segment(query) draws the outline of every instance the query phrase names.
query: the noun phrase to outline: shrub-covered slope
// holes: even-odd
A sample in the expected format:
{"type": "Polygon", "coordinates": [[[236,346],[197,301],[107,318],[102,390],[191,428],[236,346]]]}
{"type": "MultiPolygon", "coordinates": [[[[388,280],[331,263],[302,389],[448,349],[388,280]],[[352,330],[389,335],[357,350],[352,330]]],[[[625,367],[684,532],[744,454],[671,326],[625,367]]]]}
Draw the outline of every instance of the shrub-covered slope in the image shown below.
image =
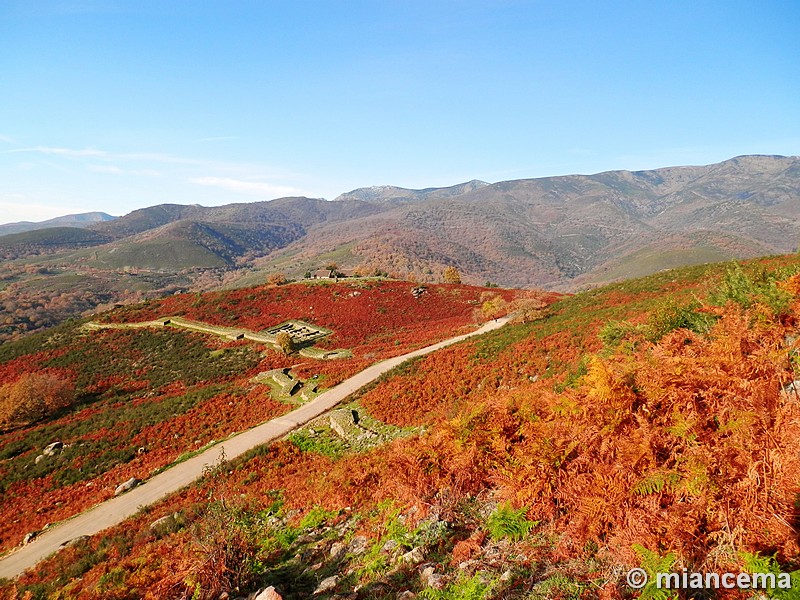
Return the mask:
{"type": "Polygon", "coordinates": [[[513,298],[518,292],[457,285],[434,285],[415,295],[412,282],[360,281],[347,283],[253,288],[213,294],[186,294],[114,310],[97,318],[123,328],[86,328],[84,322],[69,322],[48,332],[0,346],[0,530],[0,550],[19,545],[26,533],[36,531],[110,497],[117,485],[132,477],[142,480],[187,453],[285,412],[310,396],[280,394],[272,379],[257,375],[281,368],[299,381],[308,380],[309,393],[330,387],[378,360],[451,337],[474,327],[476,312],[485,296],[513,298]],[[258,331],[297,317],[334,332],[321,345],[346,350],[345,358],[326,360],[291,353],[286,355],[272,346],[169,327],[128,327],[160,315],[182,315],[214,325],[236,325],[258,331]],[[44,450],[55,441],[64,445],[51,454],[44,450]]]}
{"type": "MultiPolygon", "coordinates": [[[[350,439],[343,447],[323,422],[230,464],[222,464],[203,481],[111,531],[71,547],[6,589],[9,596],[112,598],[236,598],[273,584],[284,598],[443,598],[614,598],[638,596],[624,582],[627,569],[731,572],[798,568],[797,500],[800,489],[800,404],[791,382],[799,378],[797,321],[800,309],[800,262],[793,256],[753,262],[743,267],[724,265],[671,271],[563,299],[536,321],[512,325],[402,366],[351,401],[375,433],[378,423],[404,428],[400,436],[365,449],[350,439]]],[[[671,597],[649,586],[641,597],[671,597]]],[[[727,592],[724,597],[748,597],[747,593],[727,592]]]]}

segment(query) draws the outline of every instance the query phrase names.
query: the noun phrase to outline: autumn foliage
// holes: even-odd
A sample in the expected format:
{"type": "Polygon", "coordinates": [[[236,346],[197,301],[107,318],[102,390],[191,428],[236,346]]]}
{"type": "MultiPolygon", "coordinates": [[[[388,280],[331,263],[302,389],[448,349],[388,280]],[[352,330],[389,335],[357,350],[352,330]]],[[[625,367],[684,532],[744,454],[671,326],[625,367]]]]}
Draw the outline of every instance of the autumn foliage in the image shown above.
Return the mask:
{"type": "MultiPolygon", "coordinates": [[[[259,531],[270,506],[279,495],[283,510],[300,518],[317,505],[359,525],[362,534],[375,537],[380,529],[367,518],[389,502],[404,509],[405,526],[432,515],[447,527],[448,535],[427,559],[455,579],[463,570],[491,567],[490,553],[505,547],[514,566],[508,583],[492,598],[635,598],[620,574],[650,557],[669,557],[674,570],[740,572],[749,556],[773,557],[787,572],[798,568],[798,498],[800,494],[800,403],[793,382],[800,380],[800,279],[797,258],[787,258],[762,271],[757,263],[746,270],[721,269],[711,277],[697,270],[618,285],[566,299],[548,308],[529,306],[533,318],[405,364],[357,397],[362,409],[380,421],[413,429],[414,433],[363,453],[352,452],[335,459],[285,440],[255,452],[250,459],[232,466],[217,481],[190,489],[154,509],[160,515],[179,508],[194,524],[158,538],[148,531],[144,517],[111,532],[120,542],[119,556],[99,562],[69,584],[79,597],[100,598],[99,583],[113,569],[132,597],[217,597],[243,578],[237,569],[258,559],[259,573],[278,573],[278,553],[264,554],[264,548],[241,532],[243,524],[254,524],[247,532],[259,531]],[[492,515],[512,515],[522,526],[500,546],[493,537],[492,515]],[[547,595],[536,587],[555,573],[576,588],[547,595]],[[235,523],[223,531],[214,523],[235,523]],[[206,569],[211,560],[225,568],[206,569]]],[[[67,553],[21,581],[24,586],[56,581],[67,553]]],[[[410,581],[419,574],[398,564],[393,583],[404,573],[410,581]]],[[[378,597],[396,597],[397,587],[378,597]]],[[[92,540],[95,552],[103,542],[92,540]]]]}
{"type": "Polygon", "coordinates": [[[32,373],[23,373],[14,383],[5,384],[0,387],[0,427],[23,424],[39,420],[71,405],[74,399],[74,389],[71,383],[49,373],[32,373]]]}

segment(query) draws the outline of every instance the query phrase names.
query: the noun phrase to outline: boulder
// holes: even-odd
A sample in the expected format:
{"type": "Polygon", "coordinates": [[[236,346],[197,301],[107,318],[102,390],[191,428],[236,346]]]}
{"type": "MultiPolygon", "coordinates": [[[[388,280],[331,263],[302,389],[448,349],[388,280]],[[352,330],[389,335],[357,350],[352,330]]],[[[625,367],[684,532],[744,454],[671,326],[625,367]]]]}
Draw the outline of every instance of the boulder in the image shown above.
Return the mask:
{"type": "Polygon", "coordinates": [[[114,496],[118,496],[132,489],[141,483],[140,479],[133,477],[125,482],[121,484],[115,489],[114,496]]]}
{"type": "Polygon", "coordinates": [[[322,580],[313,593],[315,595],[322,594],[330,591],[334,589],[338,583],[338,576],[334,575],[322,580]]]}
{"type": "Polygon", "coordinates": [[[59,546],[63,548],[66,547],[70,547],[77,544],[90,539],[91,536],[87,535],[79,535],[81,536],[65,541],[59,546]]]}
{"type": "Polygon", "coordinates": [[[339,420],[335,414],[332,414],[329,418],[329,424],[331,429],[338,435],[343,439],[347,439],[347,432],[344,426],[339,420]]]}
{"type": "Polygon", "coordinates": [[[417,547],[406,553],[401,556],[401,561],[408,564],[421,563],[424,559],[424,552],[421,547],[417,547]]]}
{"type": "Polygon", "coordinates": [[[31,542],[38,536],[39,532],[37,531],[34,531],[27,533],[24,537],[22,542],[23,546],[27,545],[31,542]]]}
{"type": "Polygon", "coordinates": [[[362,554],[366,549],[368,545],[368,541],[366,537],[362,536],[355,536],[351,541],[349,545],[348,549],[352,554],[357,555],[362,554]]]}
{"type": "Polygon", "coordinates": [[[149,525],[149,529],[153,530],[161,526],[166,524],[172,520],[173,521],[178,518],[179,514],[178,511],[174,513],[160,518],[155,520],[149,525]]]}
{"type": "Polygon", "coordinates": [[[344,557],[347,551],[347,545],[342,542],[335,542],[331,547],[329,555],[331,559],[335,561],[339,560],[344,557]]]}
{"type": "Polygon", "coordinates": [[[254,600],[283,600],[282,596],[277,592],[274,586],[270,586],[265,589],[261,591],[256,595],[254,600]]]}
{"type": "Polygon", "coordinates": [[[425,586],[436,589],[441,589],[445,587],[446,583],[445,575],[436,573],[434,566],[429,566],[421,571],[420,577],[425,586]]]}
{"type": "Polygon", "coordinates": [[[44,456],[53,456],[58,452],[63,449],[63,442],[57,441],[50,444],[44,448],[43,453],[44,456]]]}

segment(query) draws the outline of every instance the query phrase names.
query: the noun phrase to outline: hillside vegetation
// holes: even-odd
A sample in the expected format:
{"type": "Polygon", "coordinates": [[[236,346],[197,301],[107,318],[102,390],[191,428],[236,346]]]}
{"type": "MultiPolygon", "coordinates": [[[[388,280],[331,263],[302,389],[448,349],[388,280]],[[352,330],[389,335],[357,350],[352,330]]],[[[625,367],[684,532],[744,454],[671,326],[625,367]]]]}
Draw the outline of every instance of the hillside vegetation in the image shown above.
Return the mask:
{"type": "MultiPolygon", "coordinates": [[[[627,569],[726,572],[798,569],[797,499],[800,488],[800,404],[792,382],[799,378],[800,259],[790,256],[755,261],[742,266],[727,264],[670,271],[561,299],[543,314],[405,364],[350,400],[372,428],[404,433],[375,446],[342,445],[324,426],[309,427],[232,463],[221,463],[200,482],[106,533],[74,544],[5,589],[8,597],[155,598],[233,598],[274,584],[285,599],[330,598],[396,599],[621,598],[639,595],[624,583],[627,569]]],[[[150,314],[145,307],[115,316],[136,319],[150,314]]],[[[675,597],[649,586],[641,598],[675,597]]],[[[231,307],[220,310],[219,322],[231,317],[231,307]]],[[[240,316],[257,324],[259,315],[240,316]]],[[[725,592],[729,599],[749,596],[725,592]]]]}
{"type": "Polygon", "coordinates": [[[112,495],[116,486],[132,477],[142,480],[188,453],[286,412],[310,396],[278,394],[271,384],[272,378],[258,375],[279,370],[300,382],[306,382],[309,395],[328,388],[375,362],[473,329],[481,301],[487,298],[513,299],[520,292],[455,285],[428,286],[423,293],[411,293],[417,286],[407,282],[363,280],[356,283],[300,284],[245,289],[204,295],[187,294],[118,309],[104,315],[103,322],[122,324],[121,328],[86,328],[83,322],[68,322],[50,331],[0,346],[0,494],[9,501],[0,502],[0,550],[18,545],[26,534],[68,517],[112,495]],[[160,325],[140,327],[141,322],[168,315],[181,315],[214,326],[236,326],[259,331],[296,318],[333,332],[315,347],[344,350],[336,360],[324,360],[325,352],[309,355],[277,350],[274,346],[160,325]],[[59,441],[64,447],[50,456],[44,449],[59,441]]]}

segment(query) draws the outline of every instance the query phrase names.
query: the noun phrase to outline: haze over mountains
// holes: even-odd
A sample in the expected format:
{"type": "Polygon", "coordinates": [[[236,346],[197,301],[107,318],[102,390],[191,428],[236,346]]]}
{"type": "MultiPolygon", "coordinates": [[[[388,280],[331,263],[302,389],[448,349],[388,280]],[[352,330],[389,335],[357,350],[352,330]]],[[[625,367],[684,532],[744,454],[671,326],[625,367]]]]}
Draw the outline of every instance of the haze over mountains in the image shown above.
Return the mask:
{"type": "Polygon", "coordinates": [[[106,299],[116,299],[122,290],[147,293],[257,284],[276,270],[296,279],[330,261],[344,268],[360,267],[424,281],[438,281],[445,266],[456,265],[465,282],[571,290],[605,281],[641,275],[674,266],[795,251],[800,234],[800,157],[742,156],[709,166],[673,167],[647,171],[622,171],[487,183],[476,180],[450,187],[415,190],[386,186],[356,189],[331,201],[299,197],[212,207],[165,204],[142,209],[112,220],[105,213],[51,220],[47,229],[0,236],[0,254],[11,274],[4,278],[23,288],[29,283],[31,264],[40,264],[45,271],[36,275],[37,294],[62,288],[77,275],[85,277],[71,287],[102,281],[106,299]]]}

